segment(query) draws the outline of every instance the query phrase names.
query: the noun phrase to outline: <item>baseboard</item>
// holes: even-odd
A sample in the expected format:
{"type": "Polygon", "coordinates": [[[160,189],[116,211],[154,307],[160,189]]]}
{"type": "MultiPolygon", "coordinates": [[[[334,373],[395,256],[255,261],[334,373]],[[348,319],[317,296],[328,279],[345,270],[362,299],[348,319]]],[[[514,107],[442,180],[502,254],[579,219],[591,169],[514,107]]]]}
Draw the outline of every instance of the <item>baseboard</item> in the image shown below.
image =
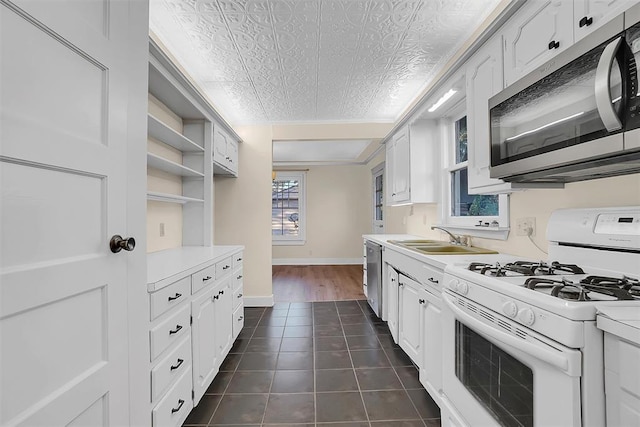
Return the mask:
{"type": "Polygon", "coordinates": [[[254,297],[250,296],[244,296],[243,301],[245,307],[272,307],[274,304],[274,297],[272,293],[271,295],[267,296],[258,296],[254,297]]]}
{"type": "Polygon", "coordinates": [[[363,257],[357,258],[282,258],[272,259],[272,265],[353,265],[357,264],[362,265],[363,263],[363,257]]]}

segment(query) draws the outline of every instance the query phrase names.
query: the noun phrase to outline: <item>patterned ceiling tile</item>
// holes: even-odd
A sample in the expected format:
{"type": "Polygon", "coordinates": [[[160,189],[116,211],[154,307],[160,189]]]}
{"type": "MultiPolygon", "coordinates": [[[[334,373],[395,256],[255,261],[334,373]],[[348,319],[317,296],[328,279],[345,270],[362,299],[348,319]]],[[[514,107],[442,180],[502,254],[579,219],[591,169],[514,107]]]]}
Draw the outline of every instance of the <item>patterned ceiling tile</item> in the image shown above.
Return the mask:
{"type": "Polygon", "coordinates": [[[204,89],[211,100],[229,120],[235,123],[314,121],[395,121],[452,55],[499,2],[499,0],[151,0],[150,13],[151,29],[204,89]]]}

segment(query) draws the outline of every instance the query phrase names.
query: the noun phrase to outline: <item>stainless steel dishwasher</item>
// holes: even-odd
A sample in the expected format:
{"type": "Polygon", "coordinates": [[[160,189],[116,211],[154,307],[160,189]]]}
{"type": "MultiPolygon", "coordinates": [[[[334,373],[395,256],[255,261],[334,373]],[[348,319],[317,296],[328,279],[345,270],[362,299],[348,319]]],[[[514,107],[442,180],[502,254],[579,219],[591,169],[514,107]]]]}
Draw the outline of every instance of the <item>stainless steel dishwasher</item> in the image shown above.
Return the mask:
{"type": "Polygon", "coordinates": [[[370,241],[366,241],[367,255],[367,294],[368,302],[372,309],[379,318],[381,316],[382,306],[382,246],[370,241]]]}

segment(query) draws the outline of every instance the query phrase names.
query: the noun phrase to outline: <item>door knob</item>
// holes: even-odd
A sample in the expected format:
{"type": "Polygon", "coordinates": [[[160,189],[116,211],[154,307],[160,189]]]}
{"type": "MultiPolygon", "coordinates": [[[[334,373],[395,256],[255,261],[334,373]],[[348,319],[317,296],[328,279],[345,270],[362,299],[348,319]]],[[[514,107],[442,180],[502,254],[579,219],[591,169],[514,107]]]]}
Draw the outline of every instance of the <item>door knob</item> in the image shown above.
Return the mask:
{"type": "Polygon", "coordinates": [[[127,251],[133,251],[135,247],[135,239],[132,237],[127,238],[123,238],[119,235],[114,235],[110,241],[110,250],[114,253],[118,253],[123,249],[127,251]]]}

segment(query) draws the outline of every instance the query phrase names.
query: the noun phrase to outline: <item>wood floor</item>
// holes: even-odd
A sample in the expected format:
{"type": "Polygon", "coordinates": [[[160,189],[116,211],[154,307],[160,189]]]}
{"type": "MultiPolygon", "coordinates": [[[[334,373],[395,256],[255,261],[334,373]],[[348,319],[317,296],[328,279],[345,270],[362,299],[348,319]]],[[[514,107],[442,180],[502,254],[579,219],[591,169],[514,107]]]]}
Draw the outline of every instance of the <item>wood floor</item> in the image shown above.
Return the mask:
{"type": "Polygon", "coordinates": [[[328,301],[364,299],[363,288],[363,270],[362,265],[314,265],[310,266],[290,265],[286,266],[272,266],[273,292],[275,302],[295,302],[328,301]]]}

